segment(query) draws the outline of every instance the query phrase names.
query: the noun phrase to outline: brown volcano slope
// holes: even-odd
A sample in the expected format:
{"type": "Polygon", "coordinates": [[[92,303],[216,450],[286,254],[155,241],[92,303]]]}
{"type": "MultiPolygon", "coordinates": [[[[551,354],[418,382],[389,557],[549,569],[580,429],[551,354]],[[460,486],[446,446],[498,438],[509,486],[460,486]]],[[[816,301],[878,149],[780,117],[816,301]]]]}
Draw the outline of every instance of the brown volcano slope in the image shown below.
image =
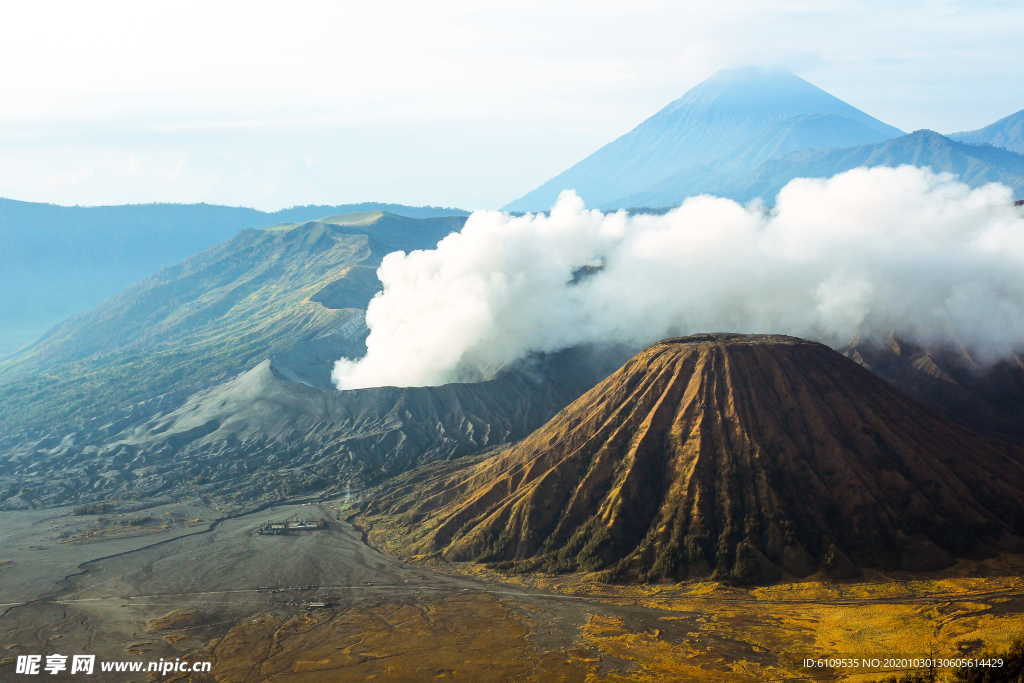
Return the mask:
{"type": "Polygon", "coordinates": [[[364,508],[366,522],[401,528],[406,553],[441,553],[446,559],[490,562],[512,571],[603,570],[610,580],[649,581],[705,576],[741,582],[761,582],[823,570],[835,576],[852,575],[861,567],[919,570],[944,566],[955,554],[1018,547],[1024,526],[1024,458],[1017,447],[988,441],[931,413],[852,361],[822,345],[790,337],[713,334],[665,340],[638,354],[520,443],[465,469],[437,468],[398,478],[364,508]]]}
{"type": "Polygon", "coordinates": [[[1024,445],[1024,353],[1012,354],[994,363],[979,362],[965,346],[955,344],[933,347],[920,346],[892,336],[883,343],[857,340],[841,352],[944,417],[985,435],[1024,445]]]}

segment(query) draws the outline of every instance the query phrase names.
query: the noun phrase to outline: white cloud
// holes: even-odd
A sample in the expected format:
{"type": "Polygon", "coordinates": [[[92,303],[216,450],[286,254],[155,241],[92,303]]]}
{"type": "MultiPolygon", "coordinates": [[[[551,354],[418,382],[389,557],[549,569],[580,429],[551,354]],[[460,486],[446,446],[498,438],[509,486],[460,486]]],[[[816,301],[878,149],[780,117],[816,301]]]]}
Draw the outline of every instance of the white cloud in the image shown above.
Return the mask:
{"type": "Polygon", "coordinates": [[[580,344],[618,343],[641,346],[672,335],[719,331],[785,333],[840,345],[858,337],[882,339],[893,333],[923,343],[960,342],[990,361],[1011,351],[1024,341],[1024,221],[1008,188],[995,184],[972,190],[951,177],[908,166],[897,168],[856,169],[826,180],[795,179],[781,191],[773,211],[708,196],[695,197],[663,216],[586,211],[576,194],[565,192],[549,215],[512,216],[496,212],[475,212],[461,232],[442,239],[435,250],[388,254],[378,272],[385,289],[369,304],[367,354],[362,360],[342,359],[335,367],[335,378],[342,389],[381,385],[428,385],[485,378],[534,352],[548,352],[580,344]],[[602,264],[600,271],[573,284],[573,276],[582,266],[602,264]]]}

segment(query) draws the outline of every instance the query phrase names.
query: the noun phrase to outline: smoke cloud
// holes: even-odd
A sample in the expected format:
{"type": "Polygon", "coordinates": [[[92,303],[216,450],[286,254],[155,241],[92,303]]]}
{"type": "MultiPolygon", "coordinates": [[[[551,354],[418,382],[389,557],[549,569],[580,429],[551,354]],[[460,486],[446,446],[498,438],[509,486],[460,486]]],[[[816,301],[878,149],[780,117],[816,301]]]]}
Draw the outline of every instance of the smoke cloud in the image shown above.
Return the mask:
{"type": "Polygon", "coordinates": [[[718,331],[786,333],[840,346],[857,337],[886,339],[891,333],[918,343],[956,342],[991,361],[1021,347],[1024,340],[1024,217],[1013,206],[1011,190],[996,183],[972,190],[949,175],[906,166],[853,170],[828,179],[796,179],[780,191],[773,209],[707,196],[693,197],[665,215],[631,215],[588,210],[573,192],[563,192],[550,213],[514,217],[495,211],[474,212],[460,233],[449,234],[434,250],[387,254],[377,272],[385,288],[368,306],[368,353],[361,360],[341,359],[334,368],[334,380],[341,389],[386,385],[412,386],[484,379],[531,353],[553,351],[580,344],[614,343],[641,346],[668,336],[718,331]]]}

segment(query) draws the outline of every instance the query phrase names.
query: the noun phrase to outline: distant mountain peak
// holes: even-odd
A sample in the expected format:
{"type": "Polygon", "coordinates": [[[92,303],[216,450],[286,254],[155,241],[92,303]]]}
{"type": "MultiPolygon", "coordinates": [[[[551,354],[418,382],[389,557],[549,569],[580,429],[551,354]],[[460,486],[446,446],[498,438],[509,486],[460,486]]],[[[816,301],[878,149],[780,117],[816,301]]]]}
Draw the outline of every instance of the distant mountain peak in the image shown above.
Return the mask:
{"type": "Polygon", "coordinates": [[[782,78],[802,80],[790,71],[777,67],[773,67],[758,65],[743,65],[745,66],[730,67],[724,68],[717,71],[709,78],[704,81],[706,82],[714,80],[752,80],[768,78],[782,78]]]}
{"type": "Polygon", "coordinates": [[[689,92],[711,88],[793,88],[810,91],[820,92],[824,91],[794,73],[780,68],[753,66],[746,66],[719,70],[693,88],[689,92]]]}
{"type": "Polygon", "coordinates": [[[908,135],[929,138],[946,138],[943,135],[933,130],[925,128],[917,129],[908,135]]]}
{"type": "Polygon", "coordinates": [[[745,66],[720,69],[695,87],[738,87],[742,88],[779,87],[787,87],[818,90],[820,89],[790,71],[781,68],[757,66],[745,66]]]}
{"type": "Polygon", "coordinates": [[[950,134],[951,139],[970,144],[986,144],[1024,154],[1024,108],[978,130],[950,134]]]}
{"type": "Polygon", "coordinates": [[[868,115],[791,72],[775,68],[744,67],[720,71],[691,89],[649,120],[673,115],[682,110],[690,120],[699,112],[717,121],[728,120],[742,120],[744,125],[818,116],[842,116],[858,122],[889,137],[899,136],[902,132],[868,115]]]}
{"type": "Polygon", "coordinates": [[[877,120],[790,72],[775,68],[747,67],[720,71],[694,87],[630,131],[505,208],[515,211],[548,210],[561,190],[574,189],[588,205],[600,208],[628,208],[634,206],[666,206],[698,193],[713,191],[722,174],[733,175],[754,169],[763,162],[803,149],[839,148],[874,143],[902,135],[902,131],[877,120]],[[654,197],[655,204],[633,204],[637,198],[654,197]]]}

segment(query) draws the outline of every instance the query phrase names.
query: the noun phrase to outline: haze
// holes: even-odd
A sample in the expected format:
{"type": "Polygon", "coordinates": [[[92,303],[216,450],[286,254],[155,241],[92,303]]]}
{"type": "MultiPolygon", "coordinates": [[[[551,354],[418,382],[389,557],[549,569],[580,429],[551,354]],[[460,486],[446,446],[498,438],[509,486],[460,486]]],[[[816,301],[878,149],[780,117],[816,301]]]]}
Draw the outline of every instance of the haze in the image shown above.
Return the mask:
{"type": "Polygon", "coordinates": [[[932,2],[849,6],[839,2],[632,2],[555,2],[507,3],[299,3],[34,3],[9,7],[0,30],[0,58],[9,66],[0,77],[6,103],[0,115],[0,197],[84,205],[160,201],[227,203],[269,209],[299,204],[376,200],[489,208],[503,205],[620,134],[719,68],[750,63],[781,65],[904,131],[925,127],[945,132],[977,128],[1019,108],[1016,57],[1024,9],[1013,3],[932,2]]]}

